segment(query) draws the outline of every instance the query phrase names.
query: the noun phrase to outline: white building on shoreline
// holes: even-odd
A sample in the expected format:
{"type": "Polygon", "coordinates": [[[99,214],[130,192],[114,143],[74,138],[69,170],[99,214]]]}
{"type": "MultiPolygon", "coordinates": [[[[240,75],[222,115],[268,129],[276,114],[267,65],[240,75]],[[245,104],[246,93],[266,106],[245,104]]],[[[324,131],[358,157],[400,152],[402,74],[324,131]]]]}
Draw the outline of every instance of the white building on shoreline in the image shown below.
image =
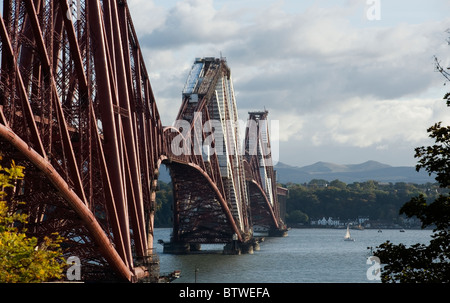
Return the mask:
{"type": "Polygon", "coordinates": [[[346,220],[345,222],[341,222],[339,218],[335,219],[329,216],[327,220],[324,216],[322,219],[314,220],[310,220],[310,225],[315,226],[327,226],[336,227],[345,226],[348,224],[357,226],[365,223],[370,219],[367,217],[358,217],[357,219],[351,220],[346,220]]]}
{"type": "Polygon", "coordinates": [[[330,216],[327,220],[324,216],[322,219],[315,220],[311,220],[311,225],[326,226],[334,226],[336,227],[341,225],[339,217],[338,219],[334,219],[331,217],[330,216]]]}

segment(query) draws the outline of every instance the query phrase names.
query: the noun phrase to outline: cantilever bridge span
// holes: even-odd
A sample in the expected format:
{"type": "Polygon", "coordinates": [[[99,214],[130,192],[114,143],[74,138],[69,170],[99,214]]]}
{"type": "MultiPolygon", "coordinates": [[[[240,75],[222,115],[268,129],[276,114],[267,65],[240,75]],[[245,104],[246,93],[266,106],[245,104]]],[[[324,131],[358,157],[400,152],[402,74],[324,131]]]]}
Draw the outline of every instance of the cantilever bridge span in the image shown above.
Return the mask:
{"type": "Polygon", "coordinates": [[[230,70],[224,60],[212,58],[196,60],[183,92],[182,105],[176,122],[171,128],[162,126],[146,67],[126,1],[77,0],[75,6],[69,5],[67,0],[4,0],[0,23],[1,58],[0,83],[0,151],[3,161],[13,159],[26,167],[25,178],[7,191],[10,210],[19,210],[29,215],[28,233],[39,238],[57,232],[65,238],[64,249],[67,255],[81,258],[84,280],[116,279],[134,281],[147,277],[153,280],[158,278],[157,256],[153,253],[153,234],[158,172],[162,163],[169,166],[175,195],[173,243],[228,243],[235,239],[239,244],[251,241],[254,224],[276,231],[286,230],[280,214],[274,170],[266,161],[270,156],[270,141],[264,123],[268,112],[250,112],[247,129],[256,130],[246,133],[244,152],[238,152],[240,141],[237,122],[237,112],[230,70]]]}

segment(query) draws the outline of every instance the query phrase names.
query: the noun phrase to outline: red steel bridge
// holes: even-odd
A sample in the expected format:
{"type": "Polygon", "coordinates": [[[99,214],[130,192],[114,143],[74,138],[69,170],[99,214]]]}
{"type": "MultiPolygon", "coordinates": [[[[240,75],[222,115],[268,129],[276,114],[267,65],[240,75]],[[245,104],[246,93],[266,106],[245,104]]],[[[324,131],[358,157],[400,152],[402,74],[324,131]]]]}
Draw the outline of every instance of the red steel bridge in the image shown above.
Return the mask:
{"type": "Polygon", "coordinates": [[[225,60],[213,58],[196,59],[183,91],[181,108],[174,124],[168,128],[162,125],[140,47],[126,0],[4,0],[0,24],[0,154],[5,167],[11,159],[26,167],[25,177],[6,193],[10,209],[28,213],[28,233],[41,239],[56,232],[65,238],[63,246],[66,255],[80,257],[83,280],[122,280],[134,282],[144,279],[157,280],[160,271],[153,247],[154,216],[156,209],[157,182],[161,163],[170,169],[174,193],[174,224],[171,247],[190,247],[203,243],[232,243],[239,249],[252,241],[255,225],[276,234],[285,232],[286,228],[281,218],[275,174],[271,160],[271,151],[266,111],[250,112],[242,148],[236,105],[230,70],[225,60]]]}

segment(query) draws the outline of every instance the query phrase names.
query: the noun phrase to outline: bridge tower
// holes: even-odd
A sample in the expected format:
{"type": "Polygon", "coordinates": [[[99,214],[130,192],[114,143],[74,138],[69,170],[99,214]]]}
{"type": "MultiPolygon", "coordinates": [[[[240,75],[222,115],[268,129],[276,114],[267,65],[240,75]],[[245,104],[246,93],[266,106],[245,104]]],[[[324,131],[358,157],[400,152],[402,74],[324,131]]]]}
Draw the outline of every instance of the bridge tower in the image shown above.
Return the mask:
{"type": "Polygon", "coordinates": [[[244,150],[240,138],[237,108],[230,69],[223,58],[197,58],[192,67],[183,90],[181,107],[175,125],[164,130],[167,141],[168,160],[164,162],[169,167],[172,178],[174,194],[174,224],[171,242],[165,244],[165,252],[178,253],[185,253],[199,248],[200,243],[227,243],[227,249],[236,243],[242,249],[249,248],[253,240],[253,229],[255,225],[268,231],[273,235],[285,235],[286,227],[280,215],[276,177],[273,167],[267,119],[268,112],[251,112],[247,125],[244,150]]]}
{"type": "Polygon", "coordinates": [[[177,249],[195,249],[195,245],[189,244],[214,243],[231,243],[234,237],[243,243],[251,239],[252,229],[249,213],[249,199],[244,172],[237,108],[230,69],[223,58],[197,58],[194,63],[188,77],[183,91],[181,108],[174,126],[174,132],[180,132],[179,137],[185,139],[181,144],[185,150],[175,155],[171,155],[168,165],[171,173],[174,191],[174,227],[171,248],[178,243],[177,249]],[[189,163],[195,163],[196,167],[185,167],[189,163]]]}
{"type": "Polygon", "coordinates": [[[249,113],[244,144],[245,156],[244,154],[245,172],[250,199],[250,206],[253,225],[256,230],[261,230],[268,231],[270,236],[285,236],[287,233],[287,228],[283,220],[281,213],[284,207],[280,207],[279,192],[282,196],[286,196],[286,190],[277,186],[272,146],[271,146],[268,115],[268,110],[262,111],[254,111],[249,113]]]}

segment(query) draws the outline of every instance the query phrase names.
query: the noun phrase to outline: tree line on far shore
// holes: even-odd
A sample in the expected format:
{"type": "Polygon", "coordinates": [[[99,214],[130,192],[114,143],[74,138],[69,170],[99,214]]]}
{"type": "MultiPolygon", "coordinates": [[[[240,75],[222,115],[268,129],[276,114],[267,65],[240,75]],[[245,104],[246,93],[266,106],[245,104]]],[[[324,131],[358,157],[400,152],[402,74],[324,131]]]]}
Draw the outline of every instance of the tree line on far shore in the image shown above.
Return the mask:
{"type": "MultiPolygon", "coordinates": [[[[348,184],[338,180],[329,181],[320,179],[315,179],[306,184],[298,184],[290,183],[281,185],[289,190],[286,204],[286,222],[293,225],[300,224],[308,224],[310,220],[330,217],[338,218],[342,221],[354,219],[360,217],[367,217],[371,220],[382,221],[388,223],[397,223],[400,217],[399,212],[400,208],[413,197],[421,194],[428,200],[433,200],[445,191],[436,183],[417,184],[400,182],[396,183],[382,183],[373,180],[348,184]]],[[[155,217],[155,227],[171,227],[173,223],[173,196],[171,183],[159,182],[159,190],[157,194],[157,211],[155,217]]]]}
{"type": "Polygon", "coordinates": [[[363,182],[356,182],[349,184],[336,180],[329,182],[325,180],[319,180],[315,179],[306,184],[297,184],[289,183],[284,186],[289,189],[289,194],[286,205],[286,220],[288,224],[308,224],[311,219],[319,219],[325,217],[339,218],[342,221],[355,219],[359,217],[368,217],[370,220],[381,221],[388,223],[397,223],[400,217],[399,212],[400,208],[413,197],[417,196],[421,194],[428,200],[435,199],[444,190],[437,184],[428,183],[424,184],[417,184],[400,182],[396,183],[382,183],[371,180],[363,182]]]}

